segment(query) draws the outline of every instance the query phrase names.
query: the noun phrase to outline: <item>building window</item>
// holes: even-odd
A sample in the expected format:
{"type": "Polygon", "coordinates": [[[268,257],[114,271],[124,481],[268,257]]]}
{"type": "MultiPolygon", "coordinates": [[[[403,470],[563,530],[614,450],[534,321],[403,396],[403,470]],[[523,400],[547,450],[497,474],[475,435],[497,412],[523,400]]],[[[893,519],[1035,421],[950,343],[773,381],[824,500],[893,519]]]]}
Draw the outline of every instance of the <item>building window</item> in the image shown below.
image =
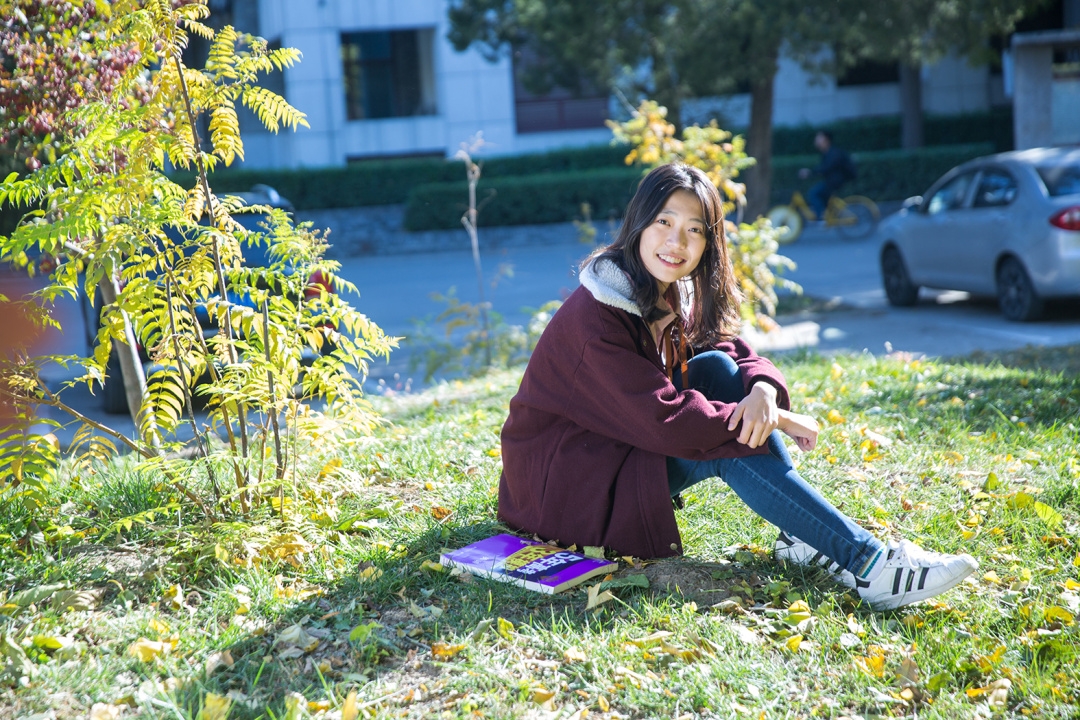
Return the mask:
{"type": "Polygon", "coordinates": [[[353,120],[429,115],[436,113],[433,53],[434,29],[419,29],[370,32],[342,33],[341,40],[347,118],[353,120]]]}
{"type": "Polygon", "coordinates": [[[609,114],[607,94],[587,85],[576,93],[563,87],[554,86],[540,93],[530,91],[526,86],[525,78],[536,59],[526,50],[518,50],[513,59],[516,129],[519,134],[561,130],[603,128],[609,114]]]}
{"type": "Polygon", "coordinates": [[[846,69],[837,77],[836,82],[838,87],[893,83],[899,83],[899,65],[894,62],[887,63],[868,60],[861,60],[854,65],[846,69]]]}

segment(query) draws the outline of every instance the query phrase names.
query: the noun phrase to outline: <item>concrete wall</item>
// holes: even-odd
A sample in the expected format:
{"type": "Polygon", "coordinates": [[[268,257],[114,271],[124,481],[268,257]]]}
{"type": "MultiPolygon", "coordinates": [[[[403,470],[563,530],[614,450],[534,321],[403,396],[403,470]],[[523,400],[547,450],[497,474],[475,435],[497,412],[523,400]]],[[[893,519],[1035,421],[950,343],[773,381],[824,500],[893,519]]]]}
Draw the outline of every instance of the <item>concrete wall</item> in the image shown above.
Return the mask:
{"type": "MultiPolygon", "coordinates": [[[[789,58],[782,58],[774,89],[774,124],[780,126],[824,124],[836,120],[875,115],[898,114],[901,109],[899,83],[852,86],[837,86],[834,77],[816,77],[789,58]]],[[[922,70],[924,112],[936,114],[955,114],[989,109],[995,99],[1002,96],[1000,77],[992,76],[986,66],[974,67],[962,58],[951,56],[922,70]]],[[[715,116],[723,127],[748,127],[750,119],[750,94],[737,94],[721,98],[704,98],[687,103],[684,113],[690,121],[704,123],[715,116]]]]}

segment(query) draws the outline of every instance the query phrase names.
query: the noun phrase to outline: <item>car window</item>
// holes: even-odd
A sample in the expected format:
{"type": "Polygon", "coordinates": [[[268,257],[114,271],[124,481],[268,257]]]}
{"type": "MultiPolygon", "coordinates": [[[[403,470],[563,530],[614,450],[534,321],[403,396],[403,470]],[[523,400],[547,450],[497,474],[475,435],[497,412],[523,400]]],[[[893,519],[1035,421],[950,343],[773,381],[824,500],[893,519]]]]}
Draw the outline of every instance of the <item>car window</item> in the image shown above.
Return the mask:
{"type": "Polygon", "coordinates": [[[1044,183],[1050,196],[1055,197],[1076,194],[1080,194],[1080,166],[1074,165],[1064,165],[1051,167],[1041,167],[1035,168],[1044,183]]]}
{"type": "Polygon", "coordinates": [[[927,204],[927,213],[931,215],[961,207],[964,202],[974,176],[974,172],[969,172],[955,177],[935,192],[927,204]]]}
{"type": "Polygon", "coordinates": [[[1018,192],[1018,186],[1016,180],[1007,171],[997,168],[991,168],[983,170],[973,203],[973,207],[994,207],[1007,205],[1014,200],[1018,192]]]}

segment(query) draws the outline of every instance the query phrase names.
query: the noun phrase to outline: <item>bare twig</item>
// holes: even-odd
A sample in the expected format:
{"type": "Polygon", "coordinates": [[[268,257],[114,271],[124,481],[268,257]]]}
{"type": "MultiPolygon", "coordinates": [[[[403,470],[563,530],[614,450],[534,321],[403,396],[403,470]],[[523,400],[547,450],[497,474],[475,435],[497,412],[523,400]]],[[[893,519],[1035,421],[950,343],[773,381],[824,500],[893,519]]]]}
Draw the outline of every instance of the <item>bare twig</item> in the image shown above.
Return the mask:
{"type": "MultiPolygon", "coordinates": [[[[173,308],[172,277],[166,277],[166,291],[170,330],[177,366],[180,376],[184,397],[185,405],[196,441],[197,445],[203,447],[208,459],[211,451],[209,440],[200,432],[194,413],[191,392],[191,385],[189,384],[185,364],[181,359],[181,353],[173,308]]],[[[221,503],[221,492],[214,472],[211,463],[206,462],[206,471],[215,495],[215,501],[221,503]]]]}
{"type": "MultiPolygon", "coordinates": [[[[176,55],[174,59],[177,69],[180,86],[196,152],[196,164],[200,182],[209,207],[211,216],[216,221],[217,215],[214,210],[214,203],[196,124],[196,118],[183,72],[183,67],[180,57],[176,55]]],[[[227,301],[228,295],[219,243],[216,235],[211,233],[211,247],[214,260],[214,267],[220,296],[224,301],[225,320],[223,329],[226,337],[226,346],[231,364],[239,361],[235,346],[230,305],[227,301]]],[[[246,413],[242,404],[237,402],[237,409],[241,439],[241,456],[248,458],[248,439],[246,427],[246,413]]]]}

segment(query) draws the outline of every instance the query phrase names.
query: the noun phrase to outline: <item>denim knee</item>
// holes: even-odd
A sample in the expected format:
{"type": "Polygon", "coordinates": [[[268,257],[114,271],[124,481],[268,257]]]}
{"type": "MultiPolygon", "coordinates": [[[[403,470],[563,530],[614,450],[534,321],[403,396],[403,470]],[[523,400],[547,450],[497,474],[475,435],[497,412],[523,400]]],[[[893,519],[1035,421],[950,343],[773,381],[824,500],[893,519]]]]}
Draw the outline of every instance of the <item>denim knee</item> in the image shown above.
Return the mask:
{"type": "MultiPolygon", "coordinates": [[[[745,396],[744,384],[738,366],[730,356],[720,351],[708,351],[691,358],[688,363],[689,388],[697,390],[711,400],[730,403],[741,401],[745,396]]],[[[676,374],[678,388],[682,389],[681,374],[676,374]]]]}

